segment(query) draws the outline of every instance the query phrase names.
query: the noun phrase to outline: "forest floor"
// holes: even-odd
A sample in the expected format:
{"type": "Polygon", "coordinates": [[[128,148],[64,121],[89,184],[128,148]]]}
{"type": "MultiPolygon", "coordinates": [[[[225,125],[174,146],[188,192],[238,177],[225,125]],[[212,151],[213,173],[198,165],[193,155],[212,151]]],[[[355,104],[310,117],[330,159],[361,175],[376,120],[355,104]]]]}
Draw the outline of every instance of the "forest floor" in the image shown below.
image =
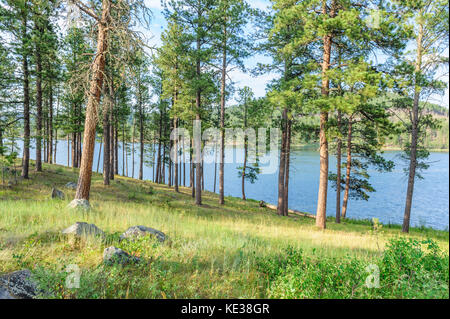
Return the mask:
{"type": "Polygon", "coordinates": [[[74,195],[74,191],[63,187],[67,182],[77,182],[78,170],[57,165],[44,164],[43,171],[37,174],[31,166],[29,180],[22,180],[16,185],[0,188],[0,274],[26,268],[31,270],[48,297],[59,298],[280,298],[400,298],[431,297],[448,298],[448,266],[449,232],[414,227],[408,235],[401,234],[400,225],[374,225],[368,221],[346,220],[337,225],[330,217],[326,230],[316,229],[314,219],[293,215],[281,217],[269,208],[260,208],[258,201],[227,197],[225,206],[219,206],[217,193],[203,192],[203,206],[194,206],[190,188],[180,187],[180,194],[164,185],[117,176],[110,186],[104,187],[101,174],[93,174],[90,202],[93,208],[88,212],[70,209],[66,207],[74,195]],[[371,263],[380,264],[381,276],[398,276],[410,265],[427,272],[416,283],[399,284],[387,283],[383,277],[379,291],[364,287],[364,278],[359,277],[371,263]],[[76,222],[93,223],[107,233],[107,239],[72,244],[60,232],[76,222]],[[137,265],[105,267],[102,263],[103,248],[113,245],[122,249],[146,261],[137,265]],[[168,236],[166,242],[160,243],[150,238],[132,242],[117,240],[128,227],[142,225],[160,230],[168,236]],[[81,269],[80,289],[67,288],[64,284],[71,264],[81,269]],[[430,257],[426,248],[412,249],[405,242],[415,242],[423,246],[431,239],[434,258],[430,257]],[[64,200],[51,199],[51,191],[54,186],[66,194],[64,200]],[[431,292],[424,295],[424,285],[430,285],[430,276],[436,280],[431,292]],[[409,260],[409,254],[421,262],[416,265],[414,259],[409,260]],[[398,269],[399,273],[392,274],[393,269],[398,269]]]}

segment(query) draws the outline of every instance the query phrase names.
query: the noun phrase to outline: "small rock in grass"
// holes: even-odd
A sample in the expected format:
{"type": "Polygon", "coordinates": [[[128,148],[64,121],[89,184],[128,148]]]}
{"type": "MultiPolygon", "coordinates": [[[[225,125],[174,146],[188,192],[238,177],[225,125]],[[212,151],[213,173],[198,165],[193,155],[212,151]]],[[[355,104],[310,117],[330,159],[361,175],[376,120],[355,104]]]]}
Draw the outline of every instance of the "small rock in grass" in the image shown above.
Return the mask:
{"type": "Polygon", "coordinates": [[[65,196],[63,192],[55,188],[52,189],[51,197],[54,199],[54,198],[63,199],[65,198],[65,196]]]}
{"type": "Polygon", "coordinates": [[[89,224],[85,222],[77,222],[64,230],[61,232],[65,235],[69,235],[80,238],[83,237],[94,237],[96,236],[103,237],[105,236],[104,232],[95,225],[93,224],[89,224]]]}
{"type": "Polygon", "coordinates": [[[77,183],[73,182],[69,182],[64,186],[69,189],[76,190],[77,187],[77,183]]]}
{"type": "Polygon", "coordinates": [[[112,246],[105,249],[103,255],[103,260],[105,264],[110,265],[117,263],[123,265],[131,263],[135,263],[141,260],[137,257],[129,255],[129,254],[121,249],[112,246]]]}
{"type": "Polygon", "coordinates": [[[90,210],[90,205],[88,200],[84,199],[75,199],[71,201],[68,206],[69,208],[76,209],[90,210]]]}
{"type": "Polygon", "coordinates": [[[164,242],[166,239],[166,235],[162,232],[155,229],[143,226],[134,226],[129,228],[120,236],[121,241],[122,240],[126,238],[127,239],[131,239],[146,236],[155,236],[160,242],[164,242]]]}
{"type": "Polygon", "coordinates": [[[26,269],[7,274],[0,277],[0,299],[31,299],[37,296],[37,288],[35,283],[31,279],[31,272],[26,269]]]}

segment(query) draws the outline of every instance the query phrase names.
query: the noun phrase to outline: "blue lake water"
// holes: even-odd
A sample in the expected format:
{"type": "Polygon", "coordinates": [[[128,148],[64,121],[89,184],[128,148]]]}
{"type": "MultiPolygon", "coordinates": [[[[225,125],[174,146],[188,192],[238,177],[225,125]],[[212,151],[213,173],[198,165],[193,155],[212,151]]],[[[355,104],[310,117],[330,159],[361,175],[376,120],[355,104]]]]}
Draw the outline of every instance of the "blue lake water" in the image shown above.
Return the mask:
{"type": "MultiPolygon", "coordinates": [[[[368,201],[349,199],[347,218],[366,219],[379,218],[380,222],[402,224],[407,184],[407,175],[403,172],[406,165],[399,157],[400,152],[391,151],[383,153],[385,157],[397,163],[395,169],[389,173],[379,173],[373,170],[369,170],[371,184],[377,190],[370,197],[368,201]]],[[[448,229],[449,223],[449,153],[437,153],[431,153],[428,161],[431,167],[421,175],[425,178],[416,180],[411,218],[411,225],[416,226],[425,226],[437,229],[448,229]]],[[[291,152],[291,162],[289,192],[289,208],[312,213],[316,212],[319,171],[319,156],[317,151],[298,149],[291,152]]],[[[246,182],[246,197],[275,204],[277,200],[278,171],[265,175],[263,167],[263,172],[255,183],[246,182]]],[[[225,196],[241,197],[241,180],[238,176],[237,168],[243,164],[237,163],[227,163],[225,167],[225,196]]],[[[205,189],[212,192],[214,188],[214,163],[205,163],[205,189]]],[[[67,165],[67,141],[58,141],[57,164],[67,165]]],[[[336,202],[334,189],[329,185],[328,193],[327,214],[334,217],[336,202]]],[[[151,166],[144,166],[144,179],[153,180],[153,170],[151,166]]],[[[96,144],[93,169],[96,171],[100,144],[96,144]]],[[[137,177],[139,156],[136,143],[135,164],[135,178],[137,177]]],[[[336,161],[335,157],[330,156],[330,171],[336,171],[336,161]]],[[[122,151],[119,149],[119,173],[122,174],[122,151]]],[[[128,176],[131,176],[131,153],[128,157],[128,176]]],[[[227,150],[226,155],[226,163],[233,155],[233,150],[227,150]]],[[[243,150],[239,147],[234,150],[235,155],[242,155],[243,150]]],[[[186,165],[186,183],[189,178],[189,165],[186,165]]],[[[31,158],[35,159],[35,151],[31,150],[31,158]]],[[[100,154],[100,173],[102,170],[102,158],[100,154]]],[[[218,171],[216,191],[218,192],[218,171]]]]}

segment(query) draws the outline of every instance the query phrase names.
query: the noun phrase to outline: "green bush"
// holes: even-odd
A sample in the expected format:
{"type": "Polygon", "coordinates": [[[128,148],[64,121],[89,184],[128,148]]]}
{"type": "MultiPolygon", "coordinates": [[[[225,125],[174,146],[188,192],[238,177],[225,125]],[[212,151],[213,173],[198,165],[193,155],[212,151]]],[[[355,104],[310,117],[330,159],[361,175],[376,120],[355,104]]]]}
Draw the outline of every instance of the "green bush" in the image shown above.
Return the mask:
{"type": "Polygon", "coordinates": [[[420,241],[400,238],[390,241],[382,256],[369,262],[364,262],[353,257],[339,258],[328,258],[304,257],[301,250],[290,248],[286,250],[284,255],[267,259],[258,259],[257,268],[266,278],[268,296],[272,298],[449,298],[449,259],[432,240],[420,241]],[[373,276],[377,276],[379,281],[373,281],[373,276]]]}

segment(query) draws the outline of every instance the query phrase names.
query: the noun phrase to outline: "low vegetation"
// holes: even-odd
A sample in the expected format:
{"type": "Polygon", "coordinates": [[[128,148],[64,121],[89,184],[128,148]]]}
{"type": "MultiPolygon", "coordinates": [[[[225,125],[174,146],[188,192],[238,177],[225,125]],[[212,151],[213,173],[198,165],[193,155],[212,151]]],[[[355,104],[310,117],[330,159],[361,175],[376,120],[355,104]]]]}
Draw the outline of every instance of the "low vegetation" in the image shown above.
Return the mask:
{"type": "Polygon", "coordinates": [[[286,218],[267,208],[260,208],[257,201],[227,197],[225,206],[219,206],[216,194],[205,192],[202,207],[194,206],[190,189],[181,187],[178,194],[166,186],[117,176],[109,187],[103,186],[102,175],[94,174],[90,201],[93,207],[89,213],[66,208],[75,191],[63,188],[65,184],[78,178],[78,170],[44,163],[43,172],[30,171],[30,179],[0,189],[0,274],[26,268],[31,270],[42,291],[42,297],[53,298],[449,298],[449,232],[423,228],[412,228],[409,234],[401,234],[400,227],[363,221],[343,220],[341,224],[336,224],[330,219],[326,230],[319,230],[312,219],[293,215],[286,218]],[[63,237],[60,231],[78,221],[83,221],[95,224],[107,234],[105,239],[74,243],[63,237]],[[135,241],[119,241],[119,235],[133,225],[143,225],[163,231],[170,238],[163,244],[148,237],[135,241]],[[111,244],[141,258],[141,262],[125,266],[107,266],[102,263],[103,249],[111,244]],[[81,272],[80,289],[68,288],[67,281],[71,279],[78,266],[81,272]],[[61,189],[66,195],[65,200],[50,199],[53,186],[61,189]],[[367,288],[366,281],[376,286],[376,280],[371,280],[378,270],[380,275],[380,288],[367,288]]]}

